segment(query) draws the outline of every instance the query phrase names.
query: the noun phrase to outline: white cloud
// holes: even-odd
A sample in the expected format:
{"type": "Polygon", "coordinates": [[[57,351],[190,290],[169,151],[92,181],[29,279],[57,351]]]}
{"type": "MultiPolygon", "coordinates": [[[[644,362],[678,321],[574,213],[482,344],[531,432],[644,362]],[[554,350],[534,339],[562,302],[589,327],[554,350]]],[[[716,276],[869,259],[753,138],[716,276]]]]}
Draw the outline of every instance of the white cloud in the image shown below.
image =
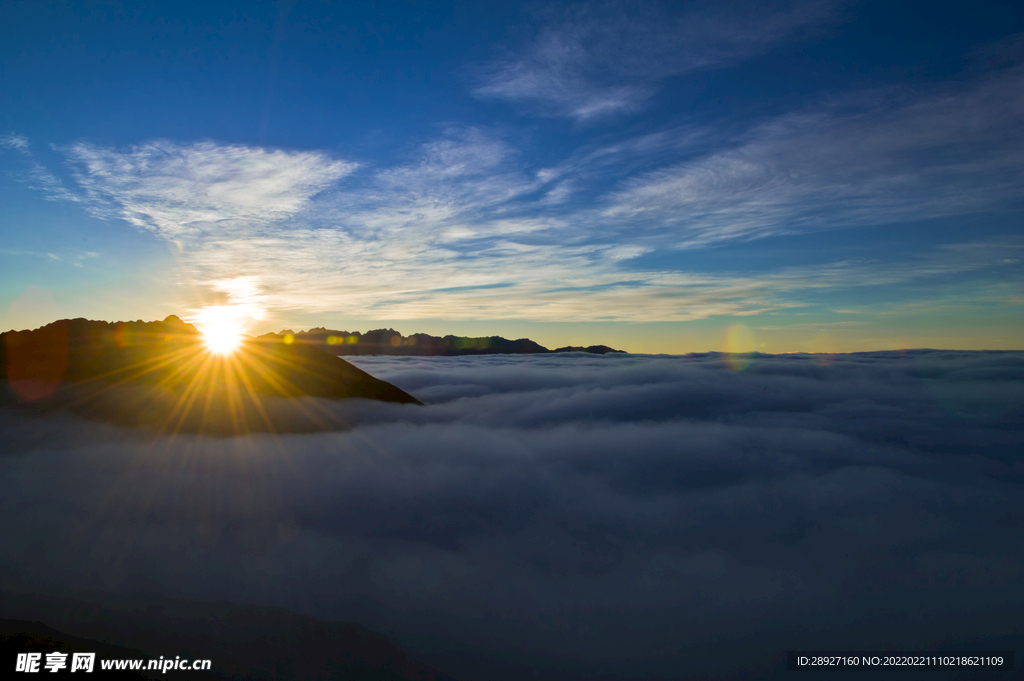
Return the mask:
{"type": "Polygon", "coordinates": [[[202,161],[176,159],[169,170],[135,172],[139,154],[121,163],[112,151],[92,150],[90,156],[107,160],[90,166],[98,177],[82,179],[94,194],[102,186],[111,200],[124,201],[122,212],[183,243],[182,262],[190,279],[207,285],[214,300],[223,281],[246,280],[261,310],[279,312],[340,313],[363,318],[394,319],[424,318],[485,319],[680,321],[785,308],[805,300],[808,291],[904,281],[989,268],[993,257],[1015,251],[1014,243],[944,251],[896,269],[876,263],[840,262],[814,267],[784,269],[757,275],[732,273],[696,274],[668,271],[627,271],[621,265],[651,250],[643,238],[590,242],[577,217],[544,218],[522,211],[515,202],[541,186],[516,164],[514,150],[479,131],[459,131],[426,146],[412,163],[376,172],[365,186],[314,201],[306,189],[297,189],[281,201],[274,192],[263,202],[257,197],[191,206],[184,191],[200,196],[236,196],[245,182],[234,170],[239,152],[202,147],[202,161]],[[211,165],[233,169],[185,173],[182,168],[211,165]],[[276,217],[287,210],[296,210],[283,225],[276,217]],[[229,185],[207,192],[205,183],[229,185]],[[180,210],[167,195],[182,196],[180,210]],[[128,168],[124,176],[115,174],[118,167],[128,168]]]}
{"type": "Polygon", "coordinates": [[[634,230],[638,222],[672,229],[669,237],[681,245],[914,220],[992,210],[1024,196],[1024,143],[1016,132],[1024,120],[1024,70],[1009,70],[967,86],[915,98],[897,91],[864,94],[811,112],[787,115],[753,129],[733,147],[631,179],[608,198],[602,215],[609,220],[621,220],[634,230]]]}
{"type": "Polygon", "coordinates": [[[21,153],[27,153],[29,150],[29,143],[26,136],[13,133],[9,133],[4,135],[0,136],[0,147],[4,147],[15,150],[21,153]]]}
{"type": "Polygon", "coordinates": [[[973,244],[974,249],[938,249],[900,263],[898,267],[879,261],[840,261],[821,265],[781,268],[756,274],[735,272],[689,273],[666,271],[622,271],[617,263],[643,255],[643,248],[628,245],[591,247],[531,245],[514,241],[490,240],[477,250],[457,250],[407,242],[404,238],[359,240],[340,230],[295,230],[277,236],[209,242],[189,260],[202,272],[256,273],[268,306],[280,310],[291,309],[378,319],[444,318],[451,319],[524,319],[554,321],[645,321],[658,320],[683,321],[790,308],[810,303],[823,291],[930,281],[949,276],[992,271],[1008,253],[1024,248],[1018,240],[973,244]]]}
{"type": "Polygon", "coordinates": [[[217,232],[219,223],[228,221],[264,223],[293,215],[307,205],[311,198],[355,170],[358,164],[333,159],[320,152],[299,152],[205,142],[186,144],[158,141],[122,150],[103,148],[85,143],[72,144],[66,151],[76,170],[76,178],[95,203],[138,227],[152,230],[166,238],[194,237],[205,232],[217,232]]]}
{"type": "Polygon", "coordinates": [[[363,238],[369,234],[384,237],[401,233],[414,240],[426,243],[441,243],[487,232],[490,220],[506,215],[505,204],[537,190],[540,183],[522,172],[516,150],[496,136],[475,128],[456,128],[447,131],[440,139],[422,145],[415,158],[409,162],[375,172],[373,184],[361,192],[343,196],[339,204],[329,208],[333,224],[347,228],[354,235],[363,238]]]}
{"type": "Polygon", "coordinates": [[[11,133],[0,136],[0,150],[6,149],[16,152],[28,166],[24,172],[14,173],[14,177],[32,189],[42,192],[47,200],[78,202],[82,200],[79,196],[67,190],[59,179],[37,161],[31,150],[28,138],[23,135],[11,133]]]}

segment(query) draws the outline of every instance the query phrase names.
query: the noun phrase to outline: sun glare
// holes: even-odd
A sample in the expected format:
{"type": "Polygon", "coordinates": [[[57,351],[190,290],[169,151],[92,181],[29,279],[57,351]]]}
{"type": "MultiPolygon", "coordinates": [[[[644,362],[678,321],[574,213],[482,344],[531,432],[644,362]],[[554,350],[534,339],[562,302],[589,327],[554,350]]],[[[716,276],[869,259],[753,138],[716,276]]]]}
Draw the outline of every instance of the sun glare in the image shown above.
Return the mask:
{"type": "Polygon", "coordinates": [[[197,324],[204,337],[205,343],[210,352],[222,355],[229,355],[237,349],[242,339],[242,330],[237,310],[232,309],[232,306],[208,306],[201,311],[201,319],[197,320],[197,324]]]}

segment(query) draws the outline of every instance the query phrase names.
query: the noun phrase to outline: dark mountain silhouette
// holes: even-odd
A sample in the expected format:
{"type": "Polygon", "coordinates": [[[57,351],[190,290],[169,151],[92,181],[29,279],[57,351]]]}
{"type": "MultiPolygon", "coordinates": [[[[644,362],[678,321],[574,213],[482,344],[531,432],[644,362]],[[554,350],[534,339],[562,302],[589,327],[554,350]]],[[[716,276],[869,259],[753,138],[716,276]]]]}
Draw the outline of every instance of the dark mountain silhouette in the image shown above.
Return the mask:
{"type": "Polygon", "coordinates": [[[604,345],[594,345],[586,347],[576,346],[567,346],[555,349],[553,352],[557,353],[572,352],[579,352],[595,354],[622,353],[624,354],[624,351],[616,350],[604,345]]]}
{"type": "Polygon", "coordinates": [[[224,357],[209,352],[196,328],[172,316],[158,322],[106,322],[81,319],[61,320],[32,331],[12,331],[0,335],[0,380],[6,381],[0,402],[43,411],[66,409],[90,417],[128,425],[144,425],[161,430],[226,434],[258,431],[293,432],[334,429],[345,426],[313,398],[339,399],[361,398],[400,403],[419,403],[415,398],[393,386],[312,345],[283,338],[245,339],[234,353],[224,357]]]}
{"type": "Polygon", "coordinates": [[[101,670],[101,660],[118,659],[145,659],[150,657],[139,650],[69,635],[54,629],[41,622],[15,619],[0,619],[0,658],[9,671],[15,668],[18,653],[41,653],[39,669],[40,674],[46,672],[43,666],[47,653],[60,652],[67,654],[65,673],[70,673],[72,653],[96,653],[92,672],[86,672],[89,679],[142,679],[146,678],[137,671],[123,670],[113,672],[101,670]]]}
{"type": "Polygon", "coordinates": [[[450,335],[442,337],[421,333],[404,336],[392,329],[371,330],[365,333],[334,330],[319,327],[298,333],[288,330],[260,337],[265,339],[293,337],[297,341],[315,346],[335,355],[344,356],[375,355],[418,356],[449,356],[505,354],[540,354],[570,352],[583,352],[600,354],[624,352],[602,345],[583,347],[574,346],[550,350],[529,339],[509,340],[498,336],[482,337],[465,337],[450,335]]]}
{"type": "MultiPolygon", "coordinates": [[[[22,643],[30,645],[42,638],[63,643],[73,650],[97,653],[97,660],[104,658],[156,659],[161,656],[211,660],[211,670],[202,672],[170,671],[165,677],[205,679],[337,679],[369,681],[453,681],[449,676],[418,661],[393,640],[352,623],[327,621],[301,615],[281,608],[174,599],[150,594],[83,594],[68,598],[0,591],[0,617],[13,618],[0,621],[0,641],[5,641],[4,654],[23,633],[22,643]],[[34,620],[45,620],[48,626],[34,620]]],[[[14,654],[9,657],[13,670],[14,654]]]]}

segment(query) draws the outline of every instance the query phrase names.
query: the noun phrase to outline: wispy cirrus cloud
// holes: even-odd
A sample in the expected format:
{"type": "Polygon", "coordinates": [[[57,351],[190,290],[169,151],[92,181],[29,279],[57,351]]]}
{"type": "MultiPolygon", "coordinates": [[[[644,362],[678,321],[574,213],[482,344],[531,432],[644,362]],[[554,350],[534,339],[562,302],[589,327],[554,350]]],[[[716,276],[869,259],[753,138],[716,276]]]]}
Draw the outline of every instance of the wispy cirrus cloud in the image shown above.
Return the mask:
{"type": "MultiPolygon", "coordinates": [[[[471,250],[432,247],[395,240],[359,240],[339,230],[296,230],[274,236],[208,242],[189,259],[200,272],[256,274],[268,305],[277,310],[299,310],[374,319],[514,319],[556,321],[686,321],[721,316],[743,316],[810,305],[824,292],[871,287],[932,283],[957,277],[1009,272],[1005,256],[1024,252],[1020,240],[956,245],[932,250],[894,266],[890,263],[872,260],[830,262],[812,266],[780,268],[764,272],[725,271],[702,273],[662,270],[632,271],[622,269],[614,246],[555,247],[502,240],[471,250]]],[[[1020,295],[1021,281],[1010,287],[1020,295]]]]}
{"type": "Polygon", "coordinates": [[[4,135],[0,135],[0,148],[3,148],[17,151],[23,153],[27,153],[29,149],[28,139],[23,135],[13,133],[9,133],[4,135]]]}
{"type": "Polygon", "coordinates": [[[997,208],[1024,197],[1024,142],[1016,132],[1024,121],[1024,70],[1013,68],[967,86],[915,98],[898,90],[866,93],[805,112],[787,115],[755,127],[733,146],[682,163],[626,180],[621,188],[607,197],[602,217],[627,224],[633,230],[639,222],[655,227],[682,245],[957,215],[997,208]]]}
{"type": "Polygon", "coordinates": [[[82,200],[80,196],[68,190],[61,181],[42,164],[36,158],[31,150],[28,138],[23,135],[9,133],[0,136],[0,151],[5,150],[16,153],[27,165],[26,169],[12,174],[16,179],[34,190],[40,191],[46,200],[78,202],[82,200]]]}
{"type": "Polygon", "coordinates": [[[358,164],[334,159],[321,152],[289,151],[239,145],[221,145],[211,142],[182,144],[166,141],[157,141],[123,150],[105,148],[85,143],[74,144],[65,151],[75,169],[75,177],[90,198],[94,209],[102,214],[117,216],[140,228],[151,230],[167,238],[195,235],[223,221],[270,221],[293,215],[304,207],[312,197],[355,170],[358,164]]]}
{"type": "Polygon", "coordinates": [[[331,216],[335,224],[348,228],[354,234],[383,236],[399,232],[408,233],[419,241],[436,243],[461,241],[473,237],[534,230],[536,220],[511,220],[510,202],[536,191],[542,183],[524,173],[518,151],[493,133],[471,127],[448,129],[440,138],[421,145],[415,157],[405,163],[375,171],[371,185],[339,197],[339,202],[324,209],[334,212],[331,216]],[[494,220],[502,221],[503,228],[491,229],[489,223],[494,220]]]}
{"type": "Polygon", "coordinates": [[[691,7],[679,15],[654,2],[633,7],[621,3],[577,4],[552,19],[523,51],[496,60],[481,68],[475,95],[523,104],[544,115],[568,117],[580,122],[637,111],[657,92],[663,79],[682,73],[724,65],[763,53],[775,45],[837,19],[841,2],[790,2],[771,5],[738,6],[732,3],[708,3],[691,7]]]}

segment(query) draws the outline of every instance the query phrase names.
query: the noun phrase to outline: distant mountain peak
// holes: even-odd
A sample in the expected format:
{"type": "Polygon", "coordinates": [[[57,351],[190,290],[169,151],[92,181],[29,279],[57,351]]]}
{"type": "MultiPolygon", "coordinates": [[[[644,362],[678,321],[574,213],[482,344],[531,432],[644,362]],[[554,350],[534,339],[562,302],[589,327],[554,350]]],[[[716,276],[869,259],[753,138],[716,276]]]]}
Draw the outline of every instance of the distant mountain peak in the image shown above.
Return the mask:
{"type": "Polygon", "coordinates": [[[574,346],[551,350],[527,338],[511,340],[499,336],[469,337],[450,335],[439,337],[424,333],[414,333],[406,337],[391,328],[370,330],[364,333],[315,327],[306,331],[296,332],[287,329],[272,335],[280,339],[290,335],[294,340],[313,345],[337,356],[381,355],[404,356],[450,356],[506,354],[544,354],[570,352],[582,352],[594,354],[624,353],[604,345],[574,346]]]}

